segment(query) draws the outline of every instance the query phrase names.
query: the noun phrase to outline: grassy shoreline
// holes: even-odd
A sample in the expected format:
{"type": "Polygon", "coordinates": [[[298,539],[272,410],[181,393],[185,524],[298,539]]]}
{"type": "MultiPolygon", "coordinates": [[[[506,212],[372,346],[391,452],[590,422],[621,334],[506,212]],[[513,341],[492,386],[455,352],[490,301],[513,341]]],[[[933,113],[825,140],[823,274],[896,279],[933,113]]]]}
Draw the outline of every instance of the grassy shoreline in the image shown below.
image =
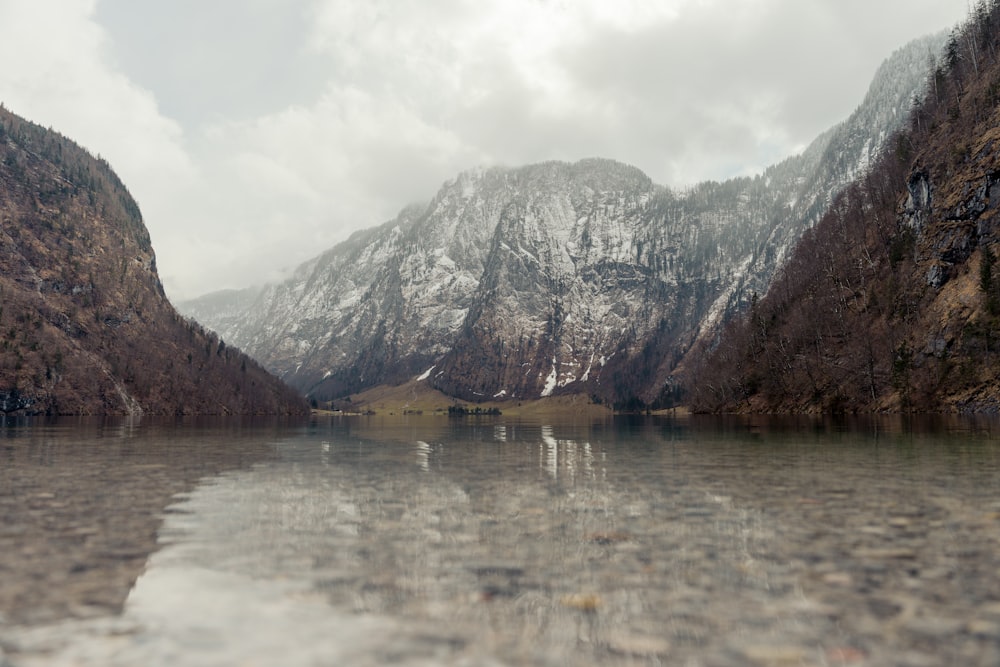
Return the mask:
{"type": "MultiPolygon", "coordinates": [[[[414,380],[398,386],[381,385],[353,395],[346,399],[335,401],[333,410],[319,409],[312,412],[317,415],[376,415],[387,416],[420,415],[447,416],[450,409],[461,407],[474,414],[477,409],[482,414],[499,413],[506,417],[534,418],[539,417],[574,417],[603,418],[616,414],[611,406],[594,403],[589,397],[582,394],[573,394],[526,400],[485,401],[478,403],[463,401],[428,387],[426,383],[414,380]]],[[[668,409],[652,413],[677,415],[688,414],[685,408],[668,409]]]]}
{"type": "Polygon", "coordinates": [[[417,415],[448,416],[450,408],[462,407],[471,412],[477,409],[484,414],[497,410],[504,416],[520,417],[561,416],[592,417],[606,417],[615,414],[609,406],[595,404],[585,395],[566,395],[527,400],[486,401],[479,403],[464,401],[446,395],[420,382],[412,381],[398,386],[379,386],[351,396],[347,399],[334,402],[335,410],[316,409],[313,413],[319,415],[333,415],[362,414],[388,416],[417,415]]]}

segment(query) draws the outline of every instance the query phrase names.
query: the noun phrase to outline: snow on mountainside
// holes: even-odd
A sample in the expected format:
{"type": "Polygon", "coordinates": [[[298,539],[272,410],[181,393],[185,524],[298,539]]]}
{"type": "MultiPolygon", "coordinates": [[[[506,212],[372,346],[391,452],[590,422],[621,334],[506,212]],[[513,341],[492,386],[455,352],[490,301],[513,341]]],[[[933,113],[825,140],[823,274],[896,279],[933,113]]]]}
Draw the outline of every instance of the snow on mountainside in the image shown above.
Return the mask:
{"type": "Polygon", "coordinates": [[[360,233],[297,269],[291,279],[256,291],[209,295],[179,307],[252,355],[285,380],[320,400],[345,395],[376,384],[398,382],[418,376],[449,394],[469,400],[533,397],[563,392],[584,393],[615,403],[655,402],[670,393],[671,379],[698,337],[713,335],[720,323],[765,290],[799,236],[819,218],[836,192],[870,164],[885,139],[904,122],[914,96],[922,94],[929,54],[938,52],[946,37],[941,35],[916,41],[889,58],[876,75],[866,99],[849,120],[818,138],[807,150],[754,177],[704,183],[679,194],[655,185],[638,169],[608,160],[593,159],[571,164],[552,162],[518,168],[469,171],[444,185],[429,205],[406,208],[396,220],[360,233]]]}
{"type": "Polygon", "coordinates": [[[729,327],[692,371],[688,406],[697,411],[790,413],[975,412],[998,414],[1000,405],[1000,284],[996,270],[1000,246],[1000,58],[1000,3],[978,3],[965,24],[955,29],[933,74],[933,88],[912,113],[906,127],[872,163],[871,168],[846,188],[787,260],[769,293],[729,327]]]}

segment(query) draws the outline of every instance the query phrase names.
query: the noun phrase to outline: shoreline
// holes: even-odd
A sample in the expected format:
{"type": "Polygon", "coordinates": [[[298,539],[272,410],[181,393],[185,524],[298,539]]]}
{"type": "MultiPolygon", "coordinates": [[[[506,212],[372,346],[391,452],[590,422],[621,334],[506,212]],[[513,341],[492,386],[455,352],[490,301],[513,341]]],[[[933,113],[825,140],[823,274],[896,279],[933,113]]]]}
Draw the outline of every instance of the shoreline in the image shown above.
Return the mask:
{"type": "Polygon", "coordinates": [[[312,409],[313,416],[404,416],[467,417],[499,416],[514,417],[551,417],[564,416],[604,418],[617,414],[610,406],[597,404],[582,394],[556,396],[537,399],[472,402],[448,396],[416,380],[397,386],[381,385],[350,396],[345,399],[330,402],[335,409],[312,409]],[[455,414],[456,407],[467,412],[455,414]]]}

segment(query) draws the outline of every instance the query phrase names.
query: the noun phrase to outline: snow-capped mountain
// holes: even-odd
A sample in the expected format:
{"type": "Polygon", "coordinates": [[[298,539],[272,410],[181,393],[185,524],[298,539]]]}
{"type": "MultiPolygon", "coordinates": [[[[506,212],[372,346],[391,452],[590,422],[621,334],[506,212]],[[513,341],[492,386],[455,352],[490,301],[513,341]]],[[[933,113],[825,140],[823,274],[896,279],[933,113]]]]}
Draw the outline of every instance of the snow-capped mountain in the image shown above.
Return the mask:
{"type": "Polygon", "coordinates": [[[656,185],[638,169],[609,160],[591,159],[572,164],[550,162],[519,168],[470,171],[445,184],[429,204],[407,208],[393,221],[356,235],[299,268],[286,282],[250,291],[218,293],[179,305],[181,309],[252,355],[286,381],[320,400],[349,394],[365,387],[417,378],[465,400],[538,397],[557,393],[583,393],[611,402],[654,402],[672,389],[670,379],[697,338],[714,333],[727,316],[761,293],[800,235],[816,221],[840,188],[865,170],[889,135],[901,126],[927,78],[928,55],[939,51],[945,35],[921,39],[896,52],[879,70],[864,102],[847,121],[824,134],[803,152],[755,177],[705,183],[679,193],[656,185]]]}

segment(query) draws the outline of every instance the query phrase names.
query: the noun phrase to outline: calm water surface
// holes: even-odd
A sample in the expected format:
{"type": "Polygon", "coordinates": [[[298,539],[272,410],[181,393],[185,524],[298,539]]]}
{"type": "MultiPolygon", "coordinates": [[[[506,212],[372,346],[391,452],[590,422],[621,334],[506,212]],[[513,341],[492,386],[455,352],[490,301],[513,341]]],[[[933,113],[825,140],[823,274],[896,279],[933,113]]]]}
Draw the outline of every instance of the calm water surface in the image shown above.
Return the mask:
{"type": "Polygon", "coordinates": [[[590,424],[414,419],[347,418],[296,424],[228,422],[181,424],[10,423],[0,428],[0,615],[0,664],[14,665],[858,665],[1000,665],[1000,424],[990,421],[836,423],[645,419],[590,424]]]}

